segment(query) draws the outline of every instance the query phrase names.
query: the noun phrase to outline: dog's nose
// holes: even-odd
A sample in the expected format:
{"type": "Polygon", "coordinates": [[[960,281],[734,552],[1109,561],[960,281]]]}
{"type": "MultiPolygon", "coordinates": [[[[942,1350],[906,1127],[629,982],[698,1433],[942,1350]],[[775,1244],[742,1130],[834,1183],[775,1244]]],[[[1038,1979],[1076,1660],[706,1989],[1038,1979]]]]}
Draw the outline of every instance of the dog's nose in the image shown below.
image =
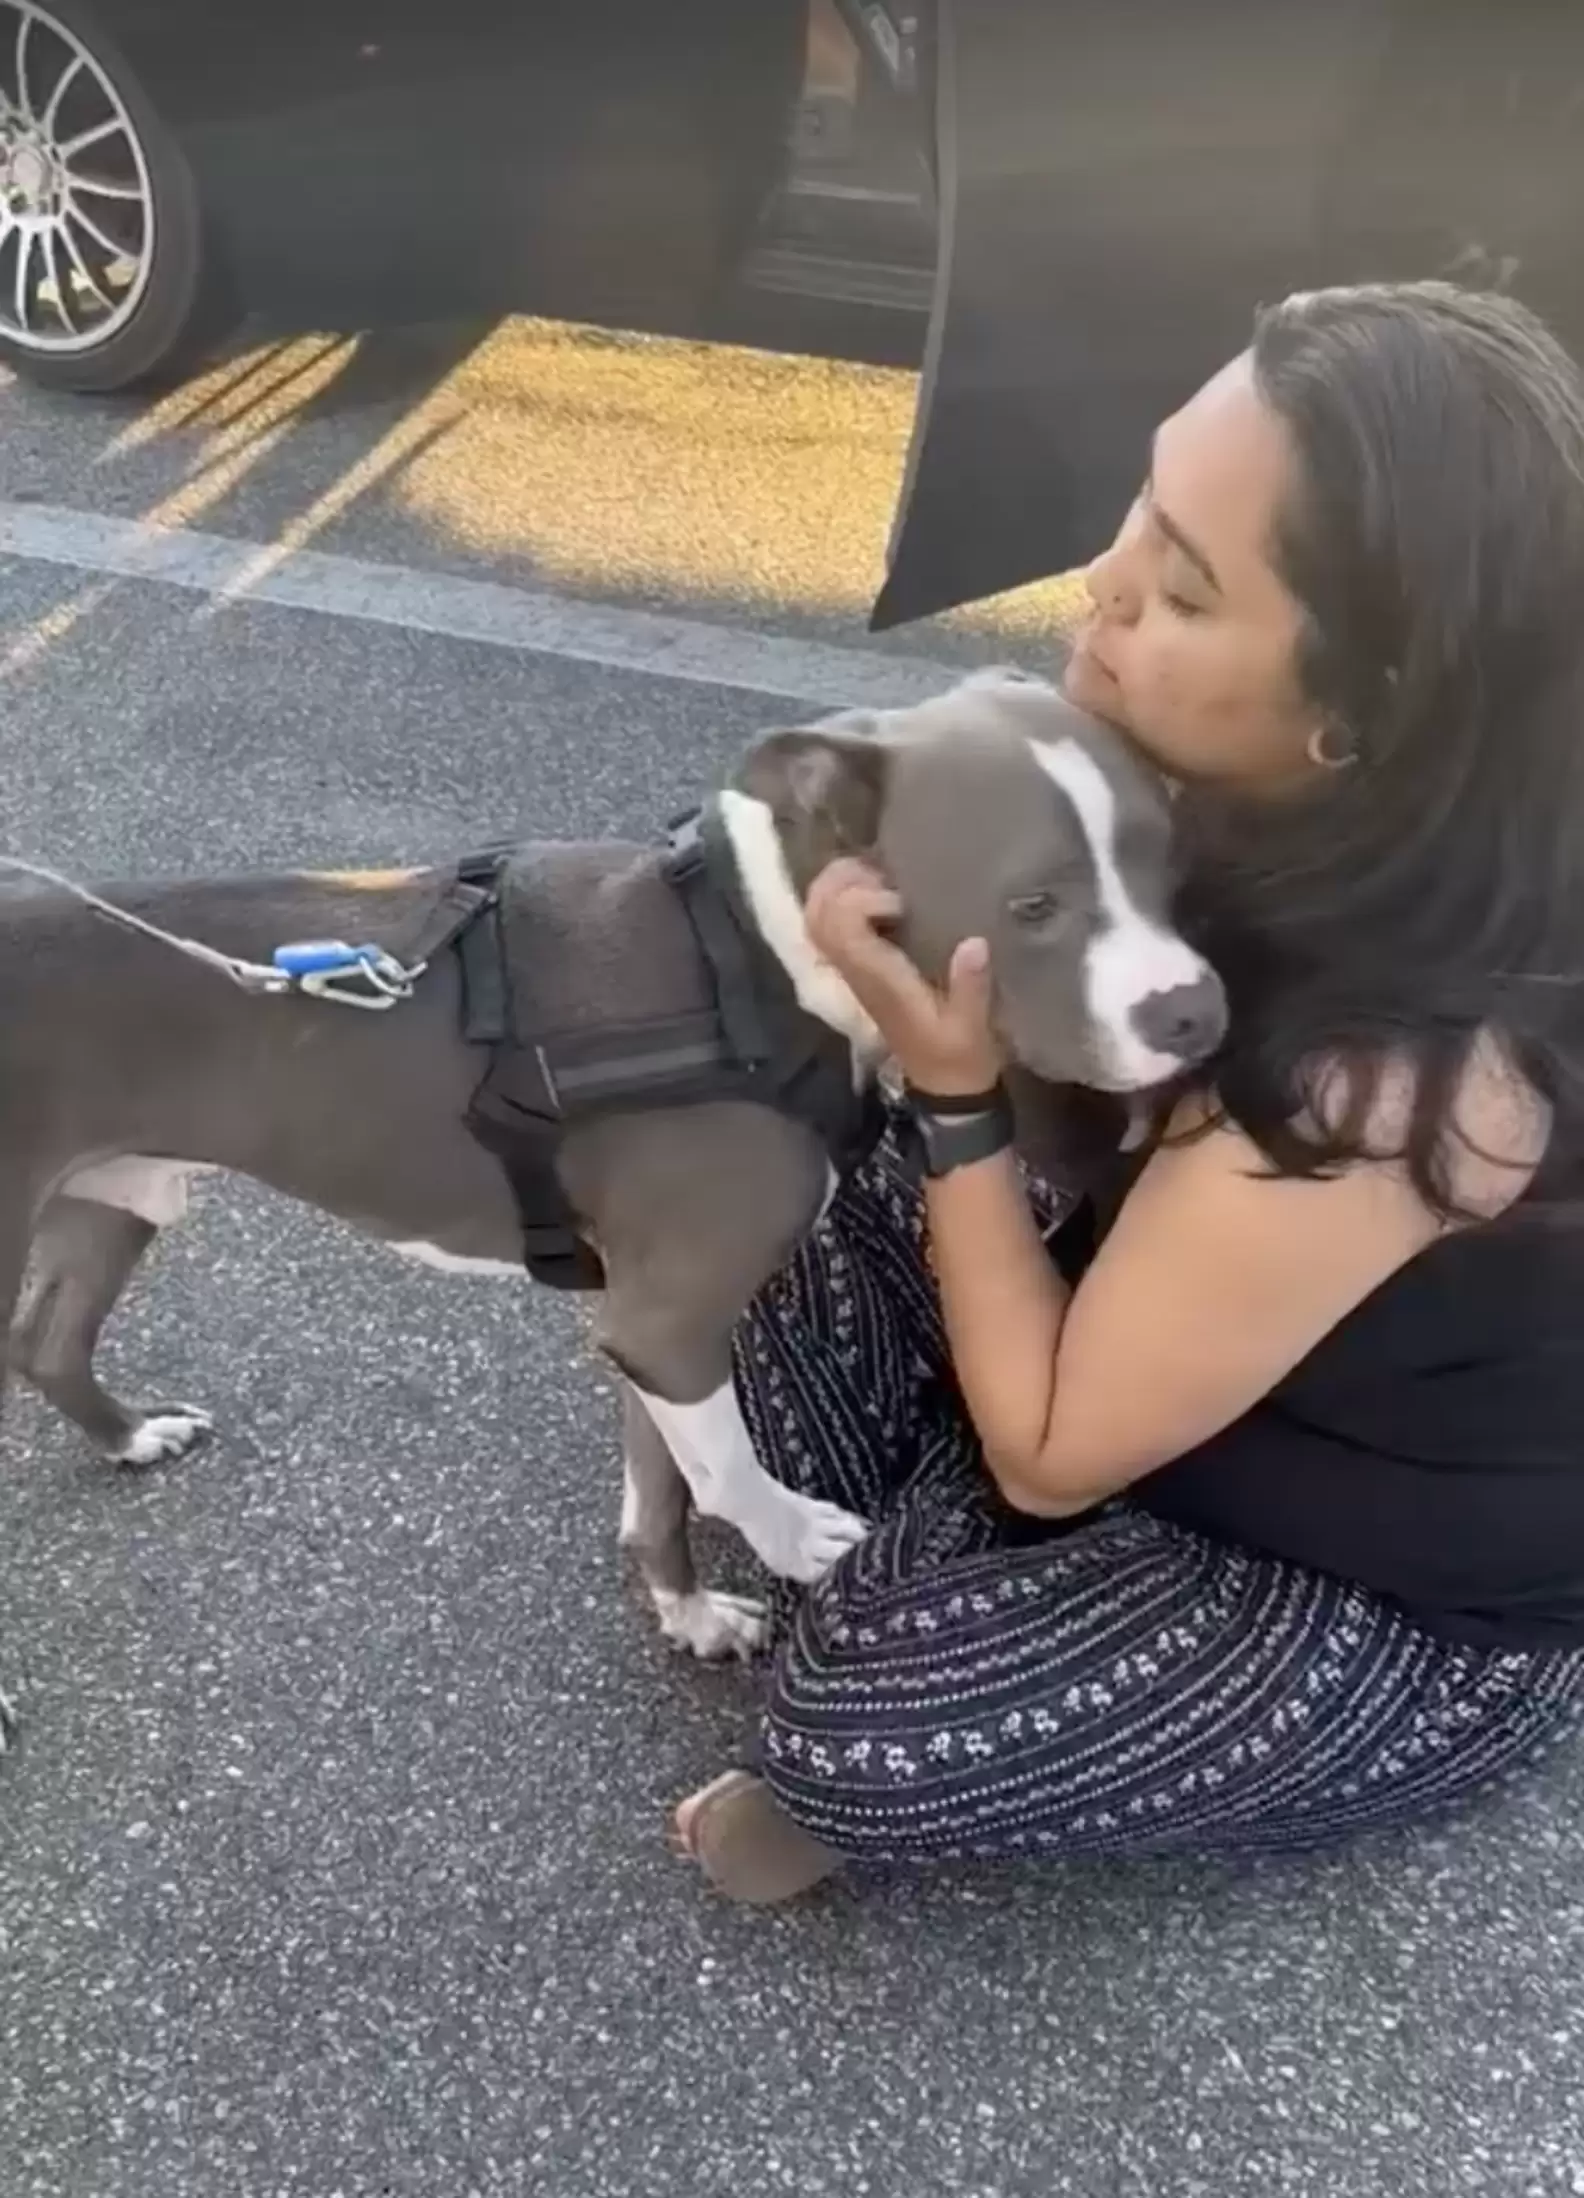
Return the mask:
{"type": "Polygon", "coordinates": [[[1137,1034],[1153,1051],[1190,1063],[1201,1061],[1214,1052],[1224,1037],[1227,1025],[1227,1004],[1222,984],[1208,969],[1201,978],[1148,995],[1135,1007],[1132,1017],[1137,1034]]]}

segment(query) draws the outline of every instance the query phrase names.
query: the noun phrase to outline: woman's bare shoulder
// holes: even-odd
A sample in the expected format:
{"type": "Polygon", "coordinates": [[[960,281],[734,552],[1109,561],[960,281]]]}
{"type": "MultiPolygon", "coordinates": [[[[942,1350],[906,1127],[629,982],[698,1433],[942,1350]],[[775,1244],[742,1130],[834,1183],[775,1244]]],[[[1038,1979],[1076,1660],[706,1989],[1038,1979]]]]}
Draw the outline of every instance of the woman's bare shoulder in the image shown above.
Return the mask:
{"type": "MultiPolygon", "coordinates": [[[[1522,1196],[1544,1158],[1552,1127],[1551,1108],[1525,1077],[1498,1033],[1486,1030],[1475,1040],[1450,1104],[1446,1143],[1447,1187],[1459,1207],[1472,1216],[1494,1218],[1522,1196]]],[[[1412,1120],[1419,1087],[1417,1069],[1410,1061],[1389,1061],[1375,1086],[1361,1126],[1363,1145],[1387,1167],[1398,1166],[1412,1120]]],[[[1325,1128],[1335,1128],[1350,1112],[1352,1093],[1348,1070],[1340,1064],[1323,1065],[1313,1083],[1315,1119],[1325,1128]]]]}

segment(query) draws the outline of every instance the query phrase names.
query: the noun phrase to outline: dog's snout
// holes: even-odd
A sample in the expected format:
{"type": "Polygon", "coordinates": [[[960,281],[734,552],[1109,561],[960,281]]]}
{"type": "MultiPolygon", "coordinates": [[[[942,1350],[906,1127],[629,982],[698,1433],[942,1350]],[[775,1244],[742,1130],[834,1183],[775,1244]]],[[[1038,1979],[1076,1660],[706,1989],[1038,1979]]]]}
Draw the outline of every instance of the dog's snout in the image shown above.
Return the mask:
{"type": "Polygon", "coordinates": [[[1190,1063],[1201,1061],[1214,1052],[1227,1032],[1227,1006],[1223,988],[1213,973],[1207,970],[1199,978],[1153,993],[1138,1003],[1132,1014],[1137,1034],[1154,1052],[1190,1063]]]}

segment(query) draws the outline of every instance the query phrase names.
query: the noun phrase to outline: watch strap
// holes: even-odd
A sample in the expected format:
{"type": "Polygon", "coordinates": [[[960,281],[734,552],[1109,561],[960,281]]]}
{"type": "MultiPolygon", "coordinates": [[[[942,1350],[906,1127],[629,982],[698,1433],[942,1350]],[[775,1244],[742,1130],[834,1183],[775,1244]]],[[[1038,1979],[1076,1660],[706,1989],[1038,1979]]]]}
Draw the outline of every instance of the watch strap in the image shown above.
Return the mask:
{"type": "Polygon", "coordinates": [[[1008,1098],[1001,1086],[973,1095],[931,1095],[909,1086],[907,1091],[912,1147],[921,1174],[934,1180],[1010,1148],[1014,1138],[1014,1122],[1008,1098]]]}
{"type": "Polygon", "coordinates": [[[947,1117],[993,1112],[1007,1106],[1006,1087],[999,1081],[979,1092],[970,1094],[935,1094],[909,1082],[904,1084],[904,1094],[909,1105],[916,1111],[947,1117]]]}

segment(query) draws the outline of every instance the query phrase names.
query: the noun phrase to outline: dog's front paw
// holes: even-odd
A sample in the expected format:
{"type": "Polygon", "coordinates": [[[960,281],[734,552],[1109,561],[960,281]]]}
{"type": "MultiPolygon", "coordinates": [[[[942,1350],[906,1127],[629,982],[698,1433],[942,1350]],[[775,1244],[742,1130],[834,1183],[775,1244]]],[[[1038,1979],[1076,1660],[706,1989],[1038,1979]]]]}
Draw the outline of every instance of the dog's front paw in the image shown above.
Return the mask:
{"type": "Polygon", "coordinates": [[[192,1405],[175,1405],[146,1415],[134,1426],[122,1447],[113,1454],[115,1462],[133,1466],[146,1466],[179,1458],[200,1444],[212,1430],[213,1422],[209,1414],[192,1405]]]}
{"type": "Polygon", "coordinates": [[[761,1601],[724,1592],[697,1589],[684,1596],[659,1590],[653,1592],[662,1634],[677,1647],[703,1661],[748,1660],[766,1644],[769,1631],[769,1611],[761,1601]]]}
{"type": "Polygon", "coordinates": [[[12,1697],[0,1689],[0,1756],[4,1755],[17,1741],[21,1728],[20,1712],[12,1697]]]}
{"type": "Polygon", "coordinates": [[[766,1516],[755,1518],[745,1534],[761,1559],[774,1574],[808,1586],[821,1577],[849,1550],[868,1537],[870,1524],[835,1504],[783,1491],[784,1499],[766,1516]]]}

